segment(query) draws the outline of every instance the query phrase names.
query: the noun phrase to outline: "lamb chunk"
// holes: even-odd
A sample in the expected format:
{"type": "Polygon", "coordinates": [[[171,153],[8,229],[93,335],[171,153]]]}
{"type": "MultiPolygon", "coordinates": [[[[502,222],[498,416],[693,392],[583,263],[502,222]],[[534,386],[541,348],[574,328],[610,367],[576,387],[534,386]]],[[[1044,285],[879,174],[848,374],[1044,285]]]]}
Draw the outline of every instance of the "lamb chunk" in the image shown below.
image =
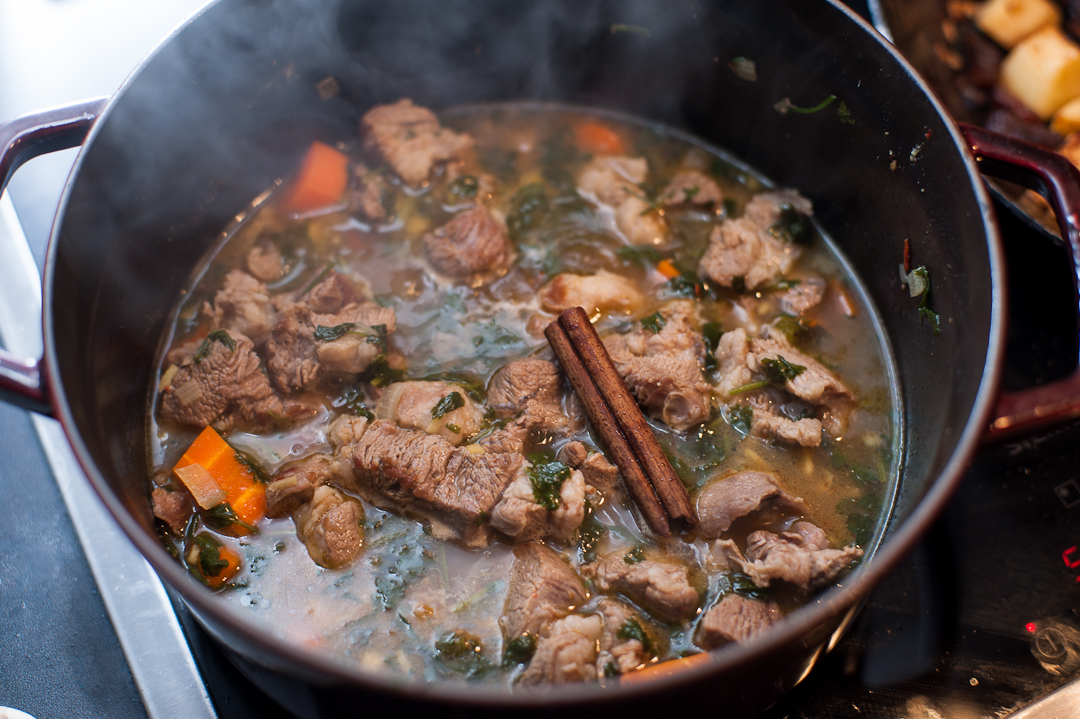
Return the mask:
{"type": "Polygon", "coordinates": [[[720,205],[723,200],[723,194],[715,181],[699,171],[685,171],[677,174],[659,195],[659,203],[667,205],[720,205]]]}
{"type": "Polygon", "coordinates": [[[789,532],[799,535],[801,544],[808,548],[821,550],[830,548],[830,544],[823,530],[810,522],[806,521],[798,521],[793,524],[789,530],[789,532]]]}
{"type": "Polygon", "coordinates": [[[747,364],[747,359],[749,352],[749,342],[746,331],[742,328],[737,328],[723,334],[720,338],[715,351],[718,367],[721,377],[718,388],[725,396],[730,396],[730,392],[753,381],[753,376],[747,364]]]}
{"type": "Polygon", "coordinates": [[[578,191],[589,199],[594,200],[598,203],[615,207],[640,192],[639,185],[645,181],[648,171],[648,164],[646,158],[619,156],[601,156],[594,158],[584,166],[577,179],[578,191]]]}
{"type": "Polygon", "coordinates": [[[516,547],[508,578],[508,587],[502,616],[499,621],[505,637],[514,638],[526,633],[537,635],[544,634],[552,623],[565,616],[574,608],[583,604],[587,597],[582,583],[572,568],[555,552],[542,544],[530,543],[516,547]]]}
{"type": "Polygon", "coordinates": [[[581,567],[584,574],[593,577],[597,588],[603,592],[612,591],[622,593],[654,616],[665,621],[674,622],[685,620],[694,614],[699,602],[698,592],[690,585],[686,568],[678,565],[648,560],[644,560],[634,564],[627,564],[622,553],[615,553],[597,562],[581,567]]]}
{"type": "Polygon", "coordinates": [[[414,188],[418,188],[428,179],[435,164],[458,158],[473,146],[473,140],[468,134],[459,134],[441,126],[435,114],[429,109],[414,105],[410,99],[401,99],[397,103],[373,107],[361,118],[361,130],[365,149],[378,155],[389,164],[404,182],[414,188]]]}
{"type": "Polygon", "coordinates": [[[525,472],[525,460],[520,454],[475,453],[466,447],[454,447],[441,437],[401,428],[388,421],[378,420],[371,425],[350,451],[355,465],[354,476],[355,486],[345,486],[378,506],[396,511],[417,514],[432,521],[438,533],[446,537],[458,538],[473,546],[486,544],[490,539],[490,531],[484,522],[508,486],[525,472]]]}
{"type": "Polygon", "coordinates": [[[319,486],[314,492],[311,502],[303,505],[293,514],[298,536],[304,543],[312,560],[320,566],[328,568],[339,568],[352,562],[358,555],[363,543],[363,511],[359,503],[336,489],[328,486],[319,486]]]}
{"type": "Polygon", "coordinates": [[[357,483],[352,455],[353,448],[359,441],[369,426],[368,418],[358,416],[342,415],[332,422],[326,434],[333,451],[329,464],[329,468],[332,476],[332,483],[347,487],[355,487],[357,483]]]}
{"type": "Polygon", "coordinates": [[[572,537],[584,518],[585,479],[580,471],[574,470],[561,486],[558,508],[551,512],[537,502],[531,481],[526,474],[519,475],[508,487],[492,511],[490,522],[492,526],[517,541],[532,541],[547,537],[559,541],[565,541],[572,537]]]}
{"type": "Polygon", "coordinates": [[[328,483],[334,477],[329,456],[324,455],[314,455],[277,473],[267,486],[265,495],[266,517],[279,518],[290,515],[302,505],[311,502],[317,487],[328,483]]]}
{"type": "Polygon", "coordinates": [[[646,622],[634,609],[624,602],[610,597],[602,597],[597,604],[603,620],[603,629],[600,639],[596,667],[598,676],[603,677],[609,673],[609,664],[617,674],[625,674],[640,668],[650,660],[653,652],[640,640],[631,636],[636,626],[644,636],[646,622]]]}
{"type": "Polygon", "coordinates": [[[568,429],[569,422],[561,402],[562,377],[556,365],[546,360],[528,358],[510,362],[496,373],[489,384],[487,402],[501,416],[513,419],[502,428],[497,430],[479,443],[489,452],[523,452],[525,444],[531,434],[546,433],[562,433],[568,429]]]}
{"type": "Polygon", "coordinates": [[[747,363],[750,370],[765,375],[764,360],[776,360],[779,356],[792,365],[797,365],[805,368],[795,378],[785,381],[783,388],[797,397],[816,405],[823,405],[836,413],[845,412],[855,397],[850,390],[831,372],[816,360],[795,349],[783,334],[778,332],[770,332],[769,337],[751,340],[747,363]]]}
{"type": "Polygon", "coordinates": [[[590,452],[581,442],[571,441],[564,448],[564,461],[567,465],[579,470],[583,474],[586,485],[586,493],[591,494],[589,487],[602,495],[607,495],[617,483],[620,477],[618,468],[609,462],[601,452],[590,452]]]}
{"type": "Polygon", "coordinates": [[[357,163],[353,168],[349,197],[349,206],[351,210],[357,211],[366,219],[372,222],[381,222],[387,220],[392,211],[393,192],[378,172],[372,172],[364,163],[357,163]]]}
{"type": "Polygon", "coordinates": [[[665,240],[667,235],[667,227],[659,215],[655,212],[654,208],[638,197],[629,197],[615,208],[615,222],[618,229],[631,245],[652,245],[659,244],[665,240]]]}
{"type": "Polygon", "coordinates": [[[459,445],[480,430],[483,420],[483,412],[461,387],[442,381],[410,381],[390,385],[385,390],[386,394],[399,394],[393,418],[402,428],[420,430],[429,434],[441,436],[452,445],[459,445]],[[438,418],[434,417],[435,410],[443,399],[455,393],[461,398],[462,406],[445,412],[438,418]]]}
{"type": "Polygon", "coordinates": [[[208,338],[204,342],[209,352],[199,360],[193,359],[179,370],[161,400],[162,419],[196,427],[204,427],[224,418],[226,422],[252,429],[258,429],[273,426],[283,420],[291,420],[310,413],[310,408],[298,403],[285,404],[274,392],[266,375],[260,366],[261,360],[255,352],[251,340],[239,333],[224,333],[235,346],[231,349],[226,342],[208,338]],[[194,383],[198,388],[194,398],[185,403],[180,399],[189,397],[189,383],[194,383]]]}
{"type": "Polygon", "coordinates": [[[751,533],[747,538],[747,549],[745,557],[732,540],[718,540],[713,544],[712,553],[715,560],[746,573],[758,587],[767,587],[776,579],[796,585],[804,590],[817,588],[831,582],[862,554],[862,549],[852,545],[837,549],[821,546],[821,537],[801,525],[800,530],[784,532],[778,535],[762,530],[751,533]]]}
{"type": "Polygon", "coordinates": [[[803,499],[789,495],[780,488],[775,478],[765,473],[753,471],[743,471],[731,476],[711,482],[700,493],[697,498],[698,530],[701,537],[712,538],[719,537],[731,527],[735,520],[760,511],[789,516],[793,515],[804,516],[808,511],[803,499]]]}
{"type": "Polygon", "coordinates": [[[797,316],[805,314],[820,304],[825,295],[826,283],[821,278],[807,278],[801,280],[798,284],[790,288],[781,296],[780,301],[781,308],[784,313],[797,316]]]}
{"type": "Polygon", "coordinates": [[[710,237],[710,243],[699,265],[699,274],[726,287],[739,289],[739,283],[747,290],[753,290],[774,281],[788,272],[801,253],[801,248],[779,238],[771,229],[780,220],[782,206],[789,205],[802,214],[811,215],[812,207],[810,202],[791,189],[756,196],[748,203],[742,217],[727,221],[715,227],[710,237]]]}
{"type": "Polygon", "coordinates": [[[601,635],[601,618],[596,615],[586,616],[570,615],[554,623],[549,635],[539,638],[535,654],[521,678],[521,682],[526,685],[555,684],[596,680],[597,642],[601,635]]]}
{"type": "Polygon", "coordinates": [[[715,649],[731,642],[744,644],[783,618],[777,603],[770,601],[756,601],[733,593],[726,596],[706,613],[700,625],[696,641],[698,645],[705,649],[715,649]]]}
{"type": "Polygon", "coordinates": [[[815,447],[820,445],[822,433],[822,422],[815,418],[803,418],[794,420],[754,407],[751,425],[751,435],[770,440],[778,440],[798,444],[802,446],[815,447]]]}
{"type": "Polygon", "coordinates": [[[658,333],[638,323],[630,333],[609,335],[604,343],[620,375],[639,404],[653,415],[658,416],[669,426],[681,432],[707,419],[711,411],[710,404],[711,387],[705,380],[701,367],[705,357],[705,345],[700,333],[693,329],[690,323],[695,311],[694,302],[686,300],[678,300],[667,305],[660,313],[665,322],[658,333]]]}
{"type": "Polygon", "coordinates": [[[349,304],[360,301],[359,294],[351,280],[339,272],[331,271],[327,276],[305,293],[299,300],[315,313],[327,315],[336,314],[349,304]]]}
{"type": "Polygon", "coordinates": [[[485,280],[502,275],[513,259],[513,249],[504,226],[485,206],[478,206],[458,214],[446,224],[424,237],[424,249],[429,260],[437,271],[454,279],[465,281],[474,286],[485,280]]]}
{"type": "Polygon", "coordinates": [[[222,289],[217,292],[214,299],[214,317],[216,326],[224,328],[230,332],[245,335],[257,344],[265,339],[269,334],[274,322],[274,314],[268,290],[262,282],[242,270],[232,270],[226,275],[222,289]]]}
{"type": "Polygon", "coordinates": [[[555,314],[572,307],[581,307],[591,316],[601,313],[619,312],[625,314],[633,314],[644,304],[644,296],[630,280],[622,276],[601,269],[594,275],[585,276],[568,273],[561,273],[552,278],[541,290],[540,300],[544,310],[555,314]]]}
{"type": "Polygon", "coordinates": [[[383,308],[372,302],[345,305],[338,314],[330,315],[314,313],[304,302],[289,305],[281,311],[267,344],[267,365],[271,379],[278,388],[286,392],[297,391],[313,383],[322,375],[328,372],[362,373],[374,358],[385,351],[376,335],[362,334],[366,329],[359,327],[332,341],[317,340],[314,335],[318,327],[332,328],[348,323],[374,328],[378,325],[385,325],[387,336],[396,328],[396,316],[392,308],[383,308]]]}
{"type": "Polygon", "coordinates": [[[175,535],[182,536],[194,509],[191,495],[185,491],[171,491],[161,487],[156,487],[153,491],[151,497],[154,516],[163,521],[175,535]]]}
{"type": "Polygon", "coordinates": [[[284,273],[285,268],[282,256],[277,247],[272,242],[264,241],[254,245],[249,252],[246,259],[247,268],[251,275],[263,282],[271,282],[280,278],[284,273]]]}

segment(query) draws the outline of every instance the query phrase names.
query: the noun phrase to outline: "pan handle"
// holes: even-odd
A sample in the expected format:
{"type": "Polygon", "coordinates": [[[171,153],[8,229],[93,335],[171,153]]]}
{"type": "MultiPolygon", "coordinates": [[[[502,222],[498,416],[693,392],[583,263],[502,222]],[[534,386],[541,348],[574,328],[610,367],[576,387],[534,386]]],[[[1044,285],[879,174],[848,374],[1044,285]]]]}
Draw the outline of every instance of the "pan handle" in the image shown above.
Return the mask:
{"type": "MultiPolygon", "coordinates": [[[[109,98],[98,98],[22,116],[0,125],[0,195],[16,170],[27,161],[41,155],[81,145],[93,124],[106,106],[109,98]]],[[[52,403],[45,380],[43,360],[22,358],[0,348],[0,400],[46,415],[52,415],[52,403]]]]}
{"type": "MultiPolygon", "coordinates": [[[[1080,329],[1080,171],[1067,159],[1053,151],[964,123],[958,123],[982,173],[1022,185],[1040,193],[1053,208],[1073,263],[1073,299],[1080,329]]],[[[1080,364],[1070,376],[1052,383],[1015,392],[1000,392],[994,411],[994,416],[984,439],[990,441],[1007,438],[1080,417],[1080,364]]]]}

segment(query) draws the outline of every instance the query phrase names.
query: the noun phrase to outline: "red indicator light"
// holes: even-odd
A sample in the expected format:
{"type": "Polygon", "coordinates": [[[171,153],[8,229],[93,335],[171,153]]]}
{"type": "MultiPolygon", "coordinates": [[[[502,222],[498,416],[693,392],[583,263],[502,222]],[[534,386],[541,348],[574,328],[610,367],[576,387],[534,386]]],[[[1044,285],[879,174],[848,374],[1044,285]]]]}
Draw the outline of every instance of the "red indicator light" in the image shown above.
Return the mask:
{"type": "Polygon", "coordinates": [[[1026,631],[1030,633],[1035,633],[1037,627],[1034,622],[1030,622],[1025,625],[1026,631]]]}

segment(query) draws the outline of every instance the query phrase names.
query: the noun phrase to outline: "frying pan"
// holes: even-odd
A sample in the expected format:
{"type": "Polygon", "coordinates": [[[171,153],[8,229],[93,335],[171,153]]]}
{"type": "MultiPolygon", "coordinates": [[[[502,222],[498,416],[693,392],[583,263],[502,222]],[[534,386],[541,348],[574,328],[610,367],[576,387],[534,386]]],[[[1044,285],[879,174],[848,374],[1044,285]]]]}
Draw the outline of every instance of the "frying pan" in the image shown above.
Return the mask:
{"type": "Polygon", "coordinates": [[[1076,171],[1043,152],[954,124],[908,64],[862,21],[837,2],[798,0],[585,2],[297,0],[222,0],[200,13],[157,49],[113,97],[13,120],[0,129],[0,187],[23,161],[43,152],[83,144],[57,213],[44,271],[44,356],[40,361],[0,354],[0,387],[8,400],[59,418],[90,481],[127,535],[203,624],[238,660],[309,683],[325,713],[453,704],[469,711],[574,712],[603,708],[632,714],[722,709],[732,716],[760,711],[797,683],[841,636],[869,590],[915,542],[950,496],[980,440],[1080,414],[1076,374],[1056,386],[1004,397],[997,394],[1004,339],[1004,266],[980,166],[1047,189],[1078,259],[1076,171]],[[197,584],[155,539],[147,482],[147,418],[157,350],[172,310],[200,260],[234,216],[293,168],[311,141],[353,137],[366,108],[403,97],[437,109],[459,104],[523,99],[569,103],[623,112],[685,130],[731,152],[783,186],[797,187],[815,203],[817,220],[857,270],[881,316],[898,366],[904,432],[898,489],[875,556],[751,646],[728,646],[666,676],[604,689],[579,686],[508,695],[469,685],[420,686],[398,677],[368,673],[272,635],[197,584]],[[941,335],[921,320],[897,273],[906,238],[918,263],[930,268],[941,335]],[[839,100],[817,114],[780,113],[778,100],[809,108],[832,94],[839,100]],[[737,56],[755,61],[757,81],[740,80],[727,66],[737,56]],[[342,90],[324,101],[315,84],[334,76],[342,90]]]}

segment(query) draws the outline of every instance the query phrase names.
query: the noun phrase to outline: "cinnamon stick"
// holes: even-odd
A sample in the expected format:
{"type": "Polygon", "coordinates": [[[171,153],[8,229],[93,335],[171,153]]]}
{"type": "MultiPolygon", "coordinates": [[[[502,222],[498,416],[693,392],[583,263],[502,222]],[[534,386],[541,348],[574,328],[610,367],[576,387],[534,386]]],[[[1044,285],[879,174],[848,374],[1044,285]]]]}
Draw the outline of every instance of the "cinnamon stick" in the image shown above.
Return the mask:
{"type": "Polygon", "coordinates": [[[586,370],[565,332],[558,322],[554,321],[544,330],[547,339],[579,398],[592,426],[600,437],[615,464],[619,469],[628,492],[641,511],[650,528],[657,534],[664,537],[670,536],[670,528],[667,516],[650,483],[617,423],[586,370]]]}
{"type": "Polygon", "coordinates": [[[697,524],[698,519],[686,489],[676,474],[636,402],[628,390],[584,310],[578,306],[564,311],[558,320],[587,371],[645,472],[670,519],[689,528],[697,524]]]}

